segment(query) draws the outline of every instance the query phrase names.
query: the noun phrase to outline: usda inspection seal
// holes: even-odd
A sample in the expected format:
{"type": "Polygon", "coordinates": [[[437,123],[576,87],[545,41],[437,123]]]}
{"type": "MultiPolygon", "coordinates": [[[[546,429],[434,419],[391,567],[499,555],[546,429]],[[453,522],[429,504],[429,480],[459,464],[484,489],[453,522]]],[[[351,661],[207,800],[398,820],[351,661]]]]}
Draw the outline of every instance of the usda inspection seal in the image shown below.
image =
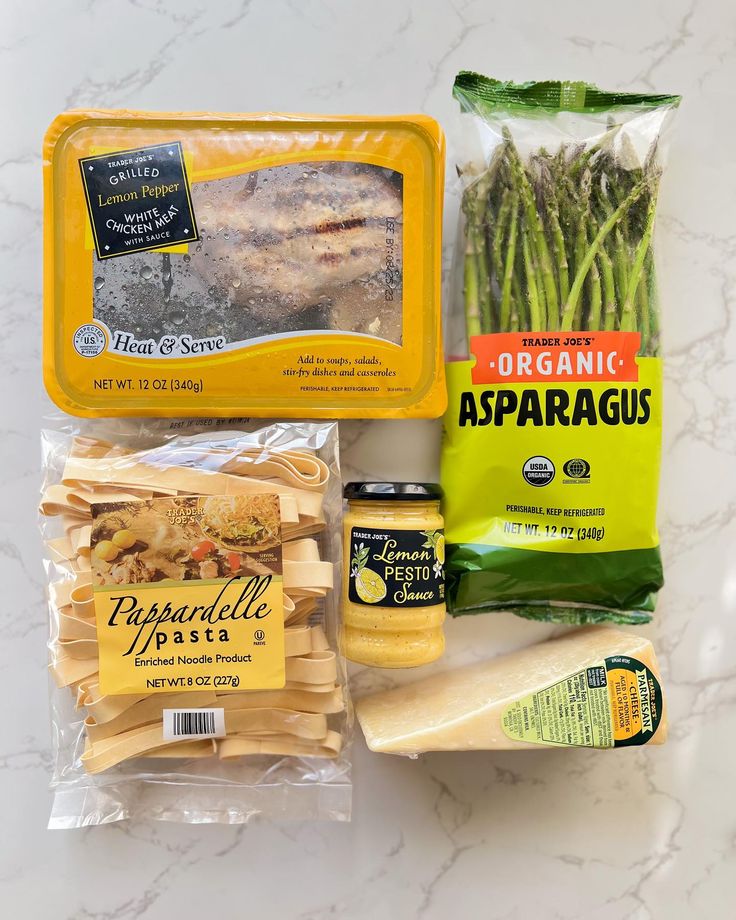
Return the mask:
{"type": "Polygon", "coordinates": [[[92,323],[79,326],[74,334],[73,341],[74,348],[79,355],[85,357],[95,357],[101,354],[105,350],[106,344],[106,337],[104,332],[100,327],[92,323]]]}

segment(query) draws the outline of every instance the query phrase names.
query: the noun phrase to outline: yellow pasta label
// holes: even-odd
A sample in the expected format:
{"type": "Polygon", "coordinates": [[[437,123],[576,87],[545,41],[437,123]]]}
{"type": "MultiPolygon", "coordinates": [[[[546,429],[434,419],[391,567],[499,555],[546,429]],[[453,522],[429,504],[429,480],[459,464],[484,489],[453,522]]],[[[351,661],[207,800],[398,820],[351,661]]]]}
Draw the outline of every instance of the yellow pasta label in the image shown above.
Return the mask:
{"type": "Polygon", "coordinates": [[[190,496],[92,504],[91,549],[101,691],[106,695],[223,689],[279,689],[285,685],[285,659],[282,560],[279,498],[273,494],[226,496],[190,496]]]}

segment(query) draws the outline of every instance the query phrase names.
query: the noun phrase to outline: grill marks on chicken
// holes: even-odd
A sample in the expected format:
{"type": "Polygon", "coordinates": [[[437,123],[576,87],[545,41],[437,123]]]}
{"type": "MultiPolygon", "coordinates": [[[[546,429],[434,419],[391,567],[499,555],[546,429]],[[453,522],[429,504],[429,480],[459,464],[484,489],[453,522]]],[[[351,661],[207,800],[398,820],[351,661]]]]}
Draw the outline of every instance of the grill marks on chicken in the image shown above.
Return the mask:
{"type": "Polygon", "coordinates": [[[338,221],[328,221],[322,224],[318,224],[315,228],[317,233],[334,233],[343,230],[349,230],[359,226],[365,226],[366,219],[357,217],[346,220],[338,221]]]}
{"type": "MultiPolygon", "coordinates": [[[[148,282],[144,296],[136,296],[139,267],[123,292],[135,326],[151,328],[150,315],[157,316],[156,331],[211,335],[215,326],[231,343],[258,336],[314,329],[329,329],[373,335],[401,344],[402,182],[400,174],[374,165],[340,161],[283,165],[244,175],[193,184],[192,196],[202,241],[190,247],[187,257],[171,253],[171,290],[159,313],[151,301],[156,285],[148,282]],[[168,328],[167,319],[175,309],[185,314],[177,328],[168,328]],[[386,300],[387,268],[392,274],[393,300],[386,300]],[[386,240],[388,222],[393,226],[390,247],[386,240]],[[147,310],[135,308],[136,301],[147,310]]],[[[159,272],[160,255],[147,253],[140,260],[159,272]]],[[[116,272],[115,262],[123,259],[102,263],[102,271],[116,272]]],[[[95,315],[107,320],[98,310],[96,296],[95,315]]],[[[120,329],[119,314],[112,321],[120,329]]]]}
{"type": "Polygon", "coordinates": [[[314,305],[322,298],[341,298],[347,285],[378,286],[385,269],[386,221],[401,221],[401,187],[380,168],[362,164],[335,162],[281,166],[259,172],[257,185],[241,177],[237,191],[221,180],[194,185],[193,199],[200,222],[205,224],[203,251],[192,256],[192,268],[214,283],[239,281],[233,300],[247,303],[255,289],[263,289],[269,302],[275,301],[292,310],[314,305]],[[216,220],[213,228],[208,213],[216,220]]]}
{"type": "Polygon", "coordinates": [[[228,180],[218,180],[195,184],[192,191],[195,208],[209,198],[217,209],[217,217],[223,226],[229,226],[233,230],[287,236],[302,232],[310,233],[333,222],[374,221],[379,223],[389,218],[400,219],[402,203],[400,174],[373,165],[334,161],[284,165],[228,180]],[[253,174],[258,178],[256,184],[251,181],[253,174]]]}

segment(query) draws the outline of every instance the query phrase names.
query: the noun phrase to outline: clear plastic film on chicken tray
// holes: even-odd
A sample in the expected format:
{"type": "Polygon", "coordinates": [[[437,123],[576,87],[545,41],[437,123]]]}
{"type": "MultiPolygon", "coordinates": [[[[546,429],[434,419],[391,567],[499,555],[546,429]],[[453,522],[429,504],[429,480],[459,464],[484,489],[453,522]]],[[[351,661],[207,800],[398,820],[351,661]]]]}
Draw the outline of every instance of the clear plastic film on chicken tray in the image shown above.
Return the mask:
{"type": "Polygon", "coordinates": [[[50,395],[63,410],[82,416],[120,416],[437,417],[444,410],[445,396],[441,355],[439,293],[444,146],[441,128],[428,116],[225,115],[208,113],[155,113],[93,110],[61,114],[49,128],[44,145],[45,205],[45,381],[50,395]]]}
{"type": "Polygon", "coordinates": [[[43,432],[45,483],[40,507],[48,573],[54,752],[54,802],[50,826],[68,828],[140,816],[194,822],[242,823],[255,816],[348,819],[350,812],[350,767],[346,749],[351,721],[342,665],[337,655],[335,603],[340,556],[339,521],[341,498],[335,422],[272,423],[261,427],[225,421],[95,421],[80,425],[55,418],[55,428],[43,432]]]}

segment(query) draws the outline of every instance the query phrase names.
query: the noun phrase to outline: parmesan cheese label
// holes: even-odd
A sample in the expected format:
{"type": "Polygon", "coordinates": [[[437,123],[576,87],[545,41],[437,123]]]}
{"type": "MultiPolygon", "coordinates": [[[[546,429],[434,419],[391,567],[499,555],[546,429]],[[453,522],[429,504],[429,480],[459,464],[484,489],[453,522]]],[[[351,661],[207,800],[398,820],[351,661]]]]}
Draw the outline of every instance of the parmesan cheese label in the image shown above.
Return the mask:
{"type": "Polygon", "coordinates": [[[91,552],[101,691],[108,695],[179,691],[279,689],[285,685],[285,664],[280,504],[277,494],[227,496],[186,496],[92,504],[91,552]]]}
{"type": "Polygon", "coordinates": [[[521,698],[505,708],[502,721],[504,733],[513,740],[539,744],[604,748],[646,744],[653,738],[662,718],[662,694],[660,685],[653,672],[639,660],[618,654],[593,664],[537,692],[521,698]]]}

